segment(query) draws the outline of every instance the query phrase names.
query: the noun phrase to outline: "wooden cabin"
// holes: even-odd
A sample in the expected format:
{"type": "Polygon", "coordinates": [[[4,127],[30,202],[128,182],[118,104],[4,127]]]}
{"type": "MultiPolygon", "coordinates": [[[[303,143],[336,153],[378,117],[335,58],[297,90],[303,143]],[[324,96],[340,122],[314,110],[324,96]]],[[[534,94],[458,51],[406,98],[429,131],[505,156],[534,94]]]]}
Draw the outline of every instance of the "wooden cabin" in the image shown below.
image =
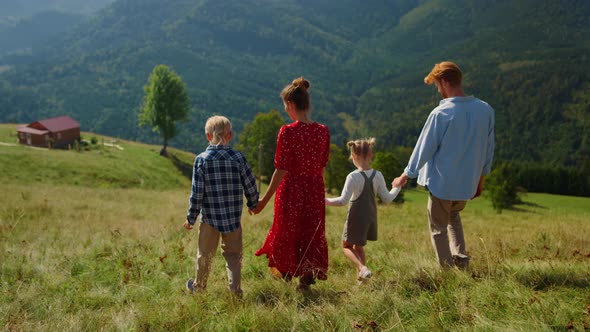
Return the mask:
{"type": "Polygon", "coordinates": [[[39,147],[66,148],[73,145],[76,141],[80,141],[80,124],[68,116],[62,116],[53,118],[37,121],[25,126],[17,127],[19,143],[39,147]]]}

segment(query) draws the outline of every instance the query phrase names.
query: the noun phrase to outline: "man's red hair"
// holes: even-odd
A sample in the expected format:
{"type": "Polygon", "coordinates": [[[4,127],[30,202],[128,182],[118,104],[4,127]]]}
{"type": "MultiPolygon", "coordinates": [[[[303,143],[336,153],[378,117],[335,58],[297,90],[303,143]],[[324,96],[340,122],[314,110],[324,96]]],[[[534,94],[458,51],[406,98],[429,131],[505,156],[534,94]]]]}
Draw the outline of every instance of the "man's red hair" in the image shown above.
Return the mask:
{"type": "Polygon", "coordinates": [[[424,82],[429,85],[430,85],[438,81],[444,80],[448,82],[453,86],[460,86],[462,79],[462,75],[461,71],[458,66],[454,63],[449,61],[446,61],[435,64],[433,68],[428,75],[424,78],[424,82]]]}

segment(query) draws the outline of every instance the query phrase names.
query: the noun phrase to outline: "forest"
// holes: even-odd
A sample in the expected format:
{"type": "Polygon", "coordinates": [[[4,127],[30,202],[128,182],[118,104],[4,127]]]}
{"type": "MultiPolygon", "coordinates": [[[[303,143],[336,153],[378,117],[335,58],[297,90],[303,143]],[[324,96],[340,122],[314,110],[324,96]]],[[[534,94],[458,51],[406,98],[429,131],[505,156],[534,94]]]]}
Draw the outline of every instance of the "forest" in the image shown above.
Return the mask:
{"type": "MultiPolygon", "coordinates": [[[[588,182],[590,171],[590,4],[582,0],[548,1],[393,0],[341,1],[337,9],[330,0],[161,1],[151,0],[118,0],[52,38],[34,42],[30,52],[0,55],[0,122],[25,123],[42,118],[66,114],[78,119],[84,130],[143,142],[158,143],[160,138],[149,129],[138,127],[138,114],[149,74],[157,64],[169,65],[186,83],[191,104],[189,121],[179,124],[179,133],[169,145],[196,152],[206,144],[201,130],[208,115],[223,114],[231,119],[238,134],[259,114],[282,109],[278,91],[295,77],[304,76],[310,80],[314,118],[330,127],[333,143],[340,147],[348,139],[364,136],[376,136],[379,150],[384,153],[413,146],[428,114],[440,100],[434,88],[424,85],[423,78],[437,61],[450,60],[457,62],[465,73],[464,84],[466,92],[487,101],[496,111],[496,161],[503,162],[533,163],[545,169],[564,169],[588,182]]],[[[20,43],[29,39],[22,33],[20,43]]]]}

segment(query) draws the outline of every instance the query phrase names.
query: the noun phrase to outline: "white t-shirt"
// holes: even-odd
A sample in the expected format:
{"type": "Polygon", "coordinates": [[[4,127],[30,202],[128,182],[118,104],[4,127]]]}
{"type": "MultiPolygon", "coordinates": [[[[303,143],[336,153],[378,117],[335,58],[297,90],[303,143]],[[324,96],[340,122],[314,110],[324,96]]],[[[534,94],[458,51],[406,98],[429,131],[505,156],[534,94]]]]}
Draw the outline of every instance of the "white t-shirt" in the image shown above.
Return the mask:
{"type": "MultiPolygon", "coordinates": [[[[326,205],[333,206],[344,206],[350,201],[358,198],[362,192],[365,182],[366,181],[358,169],[348,174],[340,197],[332,198],[326,198],[326,205]]],[[[373,187],[375,194],[379,196],[384,203],[388,204],[396,198],[401,189],[400,187],[395,187],[389,192],[383,176],[380,171],[377,171],[373,179],[373,187]]],[[[363,171],[369,179],[373,171],[373,169],[363,171]]]]}

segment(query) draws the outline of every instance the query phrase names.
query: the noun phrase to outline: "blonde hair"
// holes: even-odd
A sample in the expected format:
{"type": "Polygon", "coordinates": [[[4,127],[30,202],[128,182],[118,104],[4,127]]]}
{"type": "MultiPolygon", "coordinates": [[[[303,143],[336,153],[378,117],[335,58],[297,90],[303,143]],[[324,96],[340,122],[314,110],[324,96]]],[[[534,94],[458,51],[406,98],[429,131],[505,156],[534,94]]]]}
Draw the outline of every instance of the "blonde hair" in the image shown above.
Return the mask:
{"type": "Polygon", "coordinates": [[[374,137],[365,138],[347,142],[347,146],[350,151],[351,155],[350,157],[354,156],[359,157],[363,159],[369,159],[373,157],[373,148],[376,141],[374,137]]]}
{"type": "Polygon", "coordinates": [[[424,82],[429,85],[433,84],[436,81],[440,82],[442,80],[449,82],[451,86],[457,86],[461,85],[462,77],[462,73],[458,66],[454,63],[449,61],[446,61],[435,64],[433,68],[428,75],[424,78],[424,82]]]}
{"type": "Polygon", "coordinates": [[[223,145],[230,143],[225,141],[226,136],[231,133],[232,127],[229,119],[223,116],[216,116],[209,117],[205,126],[205,130],[206,134],[211,135],[210,144],[217,145],[223,145]]]}
{"type": "Polygon", "coordinates": [[[310,82],[302,77],[300,77],[293,80],[291,84],[289,84],[283,88],[280,95],[284,102],[293,102],[297,110],[303,111],[307,111],[310,107],[311,103],[309,94],[307,90],[310,88],[310,82]]]}

